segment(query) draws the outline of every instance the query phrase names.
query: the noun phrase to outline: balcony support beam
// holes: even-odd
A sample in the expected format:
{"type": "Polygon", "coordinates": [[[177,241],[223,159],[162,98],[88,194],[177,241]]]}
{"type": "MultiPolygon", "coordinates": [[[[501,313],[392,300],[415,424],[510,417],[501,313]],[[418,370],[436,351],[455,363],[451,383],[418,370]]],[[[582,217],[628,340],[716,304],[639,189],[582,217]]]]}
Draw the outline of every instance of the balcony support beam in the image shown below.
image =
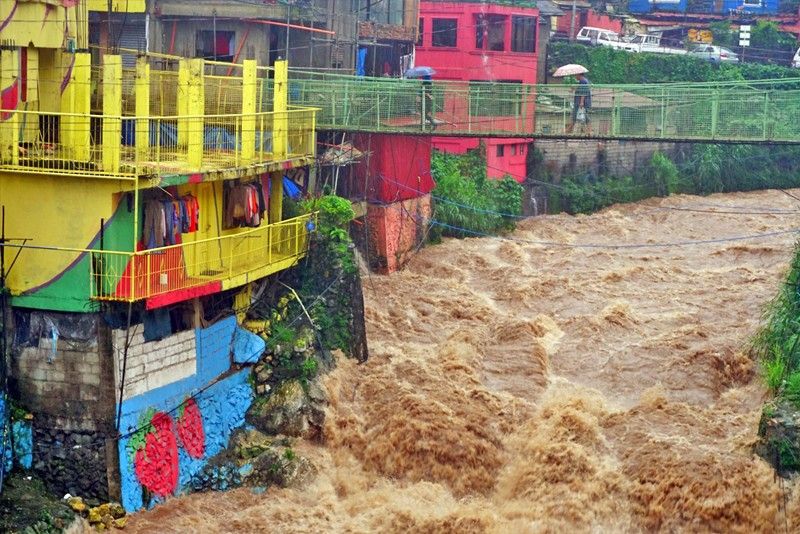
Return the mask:
{"type": "Polygon", "coordinates": [[[105,55],[103,61],[103,152],[102,159],[104,172],[119,173],[121,150],[121,132],[122,96],[121,92],[122,84],[122,68],[121,55],[105,55]]]}
{"type": "Polygon", "coordinates": [[[287,160],[288,130],[288,62],[284,60],[274,62],[275,76],[273,106],[274,115],[273,138],[273,157],[277,160],[287,160]]]}
{"type": "MultiPolygon", "coordinates": [[[[257,78],[257,62],[254,60],[244,60],[243,65],[242,105],[241,136],[241,150],[242,164],[246,165],[252,163],[255,157],[256,139],[255,131],[256,129],[256,100],[258,87],[257,78]]],[[[262,136],[261,142],[263,142],[263,131],[260,136],[262,136]]]]}
{"type": "MultiPolygon", "coordinates": [[[[137,163],[141,163],[147,159],[150,138],[149,133],[150,124],[148,118],[150,114],[150,67],[147,57],[138,57],[136,65],[135,93],[136,135],[135,133],[136,156],[137,163]]],[[[156,124],[157,128],[161,124],[156,124]]]]}

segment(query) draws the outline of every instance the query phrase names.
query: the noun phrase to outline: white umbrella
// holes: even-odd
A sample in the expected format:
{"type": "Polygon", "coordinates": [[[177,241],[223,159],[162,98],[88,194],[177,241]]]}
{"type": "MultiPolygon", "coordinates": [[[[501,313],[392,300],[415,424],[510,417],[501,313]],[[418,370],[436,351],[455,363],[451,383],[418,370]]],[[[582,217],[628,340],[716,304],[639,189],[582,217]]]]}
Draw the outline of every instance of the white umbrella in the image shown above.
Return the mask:
{"type": "Polygon", "coordinates": [[[559,67],[553,74],[553,77],[563,77],[570,76],[587,73],[588,69],[578,64],[570,64],[559,67]]]}

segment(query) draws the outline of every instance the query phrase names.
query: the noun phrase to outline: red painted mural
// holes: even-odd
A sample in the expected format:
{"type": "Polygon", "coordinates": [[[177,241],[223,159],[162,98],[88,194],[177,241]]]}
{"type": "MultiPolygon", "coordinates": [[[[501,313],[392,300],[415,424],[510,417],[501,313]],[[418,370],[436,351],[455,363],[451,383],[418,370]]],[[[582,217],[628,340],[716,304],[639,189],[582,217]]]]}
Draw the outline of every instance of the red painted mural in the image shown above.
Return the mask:
{"type": "Polygon", "coordinates": [[[205,454],[205,436],[202,416],[196,401],[190,397],[183,405],[176,424],[168,413],[149,411],[143,416],[143,423],[130,440],[129,449],[133,454],[134,471],[140,484],[154,495],[162,498],[174,493],[177,487],[179,475],[179,458],[178,447],[181,446],[191,458],[203,458],[205,454]]]}
{"type": "Polygon", "coordinates": [[[134,461],[134,467],[137,478],[144,487],[158,497],[165,497],[173,493],[177,486],[178,476],[178,451],[173,426],[173,421],[167,413],[157,412],[153,416],[150,422],[152,430],[146,434],[144,446],[136,451],[134,461]]]}
{"type": "Polygon", "coordinates": [[[183,413],[179,418],[177,424],[177,432],[180,443],[186,451],[190,457],[198,459],[203,457],[205,452],[205,438],[202,417],[199,409],[194,399],[187,399],[183,413]]]}

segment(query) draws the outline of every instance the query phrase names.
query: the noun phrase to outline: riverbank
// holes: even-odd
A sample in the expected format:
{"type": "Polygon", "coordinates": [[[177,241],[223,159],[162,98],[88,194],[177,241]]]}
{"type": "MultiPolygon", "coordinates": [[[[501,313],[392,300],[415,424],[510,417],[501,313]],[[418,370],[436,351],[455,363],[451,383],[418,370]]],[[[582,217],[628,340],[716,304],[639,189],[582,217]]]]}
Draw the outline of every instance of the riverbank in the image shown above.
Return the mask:
{"type": "Polygon", "coordinates": [[[370,361],[360,366],[348,359],[324,380],[330,401],[321,445],[302,443],[296,449],[319,469],[316,479],[303,489],[271,489],[260,495],[246,489],[178,498],[129,520],[131,532],[258,531],[258,527],[300,531],[427,531],[492,532],[600,529],[631,532],[654,530],[767,532],[800,527],[800,501],[791,483],[782,486],[769,465],[751,452],[766,391],[745,349],[759,322],[759,312],[782,282],[792,252],[797,202],[777,190],[702,197],[680,196],[615,206],[590,216],[555,215],[526,220],[505,238],[450,240],[418,252],[405,271],[388,277],[372,276],[364,281],[370,361]],[[753,234],[771,234],[760,239],[733,240],[753,234]],[[654,248],[657,243],[687,243],[695,244],[654,248]],[[642,248],[612,248],[624,244],[640,244],[642,248]]]}

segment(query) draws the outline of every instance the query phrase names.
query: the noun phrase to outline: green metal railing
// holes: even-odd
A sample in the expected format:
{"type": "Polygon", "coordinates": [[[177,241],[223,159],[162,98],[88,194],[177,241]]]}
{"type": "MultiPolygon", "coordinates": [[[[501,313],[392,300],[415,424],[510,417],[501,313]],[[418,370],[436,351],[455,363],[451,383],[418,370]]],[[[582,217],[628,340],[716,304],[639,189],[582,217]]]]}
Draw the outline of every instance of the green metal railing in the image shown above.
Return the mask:
{"type": "Polygon", "coordinates": [[[800,78],[751,82],[687,83],[648,85],[596,85],[592,87],[592,103],[588,123],[573,124],[574,85],[533,85],[479,82],[437,81],[426,84],[419,80],[365,78],[294,70],[290,72],[290,104],[320,108],[316,129],[361,132],[427,134],[447,136],[519,137],[553,138],[588,137],[619,139],[800,143],[800,78]]]}

